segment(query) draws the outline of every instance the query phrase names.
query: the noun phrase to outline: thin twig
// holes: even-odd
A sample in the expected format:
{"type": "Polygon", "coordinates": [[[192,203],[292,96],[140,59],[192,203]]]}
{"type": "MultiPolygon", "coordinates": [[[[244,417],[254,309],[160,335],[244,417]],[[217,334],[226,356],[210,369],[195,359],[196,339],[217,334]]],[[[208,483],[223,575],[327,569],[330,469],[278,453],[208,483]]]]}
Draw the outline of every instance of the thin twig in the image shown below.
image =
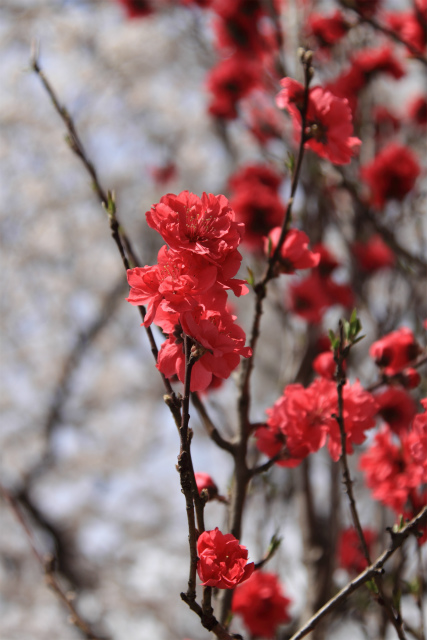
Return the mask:
{"type": "MultiPolygon", "coordinates": [[[[95,190],[103,208],[107,211],[112,236],[119,251],[124,268],[128,270],[131,266],[138,266],[140,263],[133,249],[129,239],[117,217],[116,206],[113,192],[105,191],[101,185],[94,164],[89,160],[74,123],[66,108],[60,104],[59,100],[52,86],[40,66],[36,52],[32,52],[31,67],[40,79],[51,100],[52,104],[67,128],[69,145],[71,149],[79,158],[92,179],[95,190]]],[[[174,406],[173,414],[175,419],[179,403],[172,388],[170,381],[160,372],[166,391],[174,406]]],[[[145,327],[153,356],[157,364],[158,350],[151,327],[145,327]]],[[[145,307],[141,305],[137,307],[143,322],[146,314],[145,307]]]]}
{"type": "Polygon", "coordinates": [[[300,640],[313,630],[325,616],[340,606],[350,595],[364,584],[376,576],[381,575],[383,567],[388,560],[410,535],[416,533],[423,524],[427,523],[427,505],[420,513],[398,532],[391,532],[392,538],[390,547],[381,554],[374,563],[366,569],[350,582],[342,589],[320,609],[311,618],[299,631],[292,636],[289,640],[300,640]]]}
{"type": "MultiPolygon", "coordinates": [[[[353,482],[350,475],[347,457],[347,437],[344,420],[344,409],[343,388],[346,383],[346,375],[344,367],[344,363],[350,352],[351,344],[346,345],[344,335],[344,325],[342,320],[339,321],[339,342],[337,347],[334,352],[334,357],[337,367],[336,376],[338,400],[338,414],[334,416],[339,426],[341,441],[341,452],[340,461],[342,468],[343,479],[348,497],[353,524],[355,528],[366,560],[369,566],[372,563],[369,550],[361,524],[353,491],[353,482]]],[[[373,576],[373,581],[376,587],[378,595],[376,599],[379,604],[384,607],[390,621],[393,625],[400,640],[406,640],[401,617],[399,611],[395,613],[392,606],[385,595],[383,590],[381,578],[373,576]]]]}
{"type": "Polygon", "coordinates": [[[65,592],[60,583],[55,568],[55,558],[51,555],[44,555],[39,549],[35,540],[34,535],[23,514],[17,501],[7,489],[0,483],[0,493],[10,508],[26,535],[33,553],[43,570],[44,571],[46,584],[50,587],[57,597],[65,606],[70,615],[69,620],[82,634],[88,640],[108,640],[107,636],[101,636],[95,633],[91,626],[78,612],[73,603],[75,593],[65,592]]]}
{"type": "Polygon", "coordinates": [[[233,455],[235,450],[234,445],[223,437],[213,423],[198,393],[196,392],[191,392],[191,399],[194,406],[198,413],[209,436],[217,446],[233,455]]]}
{"type": "Polygon", "coordinates": [[[397,43],[405,46],[411,54],[411,56],[421,62],[425,66],[427,66],[427,59],[422,54],[420,50],[415,47],[412,43],[402,38],[399,34],[388,27],[379,23],[378,21],[370,17],[364,16],[353,3],[351,5],[344,1],[340,2],[344,7],[352,9],[357,14],[359,19],[359,23],[364,24],[369,24],[373,29],[386,35],[397,43]]]}

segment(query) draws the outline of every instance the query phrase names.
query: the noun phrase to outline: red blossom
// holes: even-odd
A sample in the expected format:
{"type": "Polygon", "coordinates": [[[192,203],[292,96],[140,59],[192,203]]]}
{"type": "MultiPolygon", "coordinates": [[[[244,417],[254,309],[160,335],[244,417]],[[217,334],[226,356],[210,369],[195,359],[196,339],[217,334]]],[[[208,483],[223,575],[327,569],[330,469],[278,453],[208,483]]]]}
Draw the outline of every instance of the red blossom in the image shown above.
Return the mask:
{"type": "Polygon", "coordinates": [[[405,369],[402,373],[402,378],[401,382],[403,386],[407,389],[414,389],[419,385],[421,381],[421,377],[419,373],[416,369],[410,367],[405,369]]]}
{"type": "MultiPolygon", "coordinates": [[[[319,86],[310,90],[306,117],[305,146],[316,152],[320,157],[325,158],[336,164],[349,164],[355,149],[362,143],[359,139],[352,136],[353,132],[352,115],[347,99],[342,99],[334,95],[329,91],[319,86]]],[[[301,111],[303,101],[304,87],[288,77],[280,81],[283,88],[276,98],[276,102],[279,107],[287,109],[292,117],[296,139],[300,139],[302,118],[301,111]]]]}
{"type": "Polygon", "coordinates": [[[244,546],[240,545],[237,539],[231,534],[222,534],[217,527],[214,530],[206,531],[199,536],[197,544],[198,557],[197,571],[203,585],[224,589],[232,589],[237,585],[245,581],[252,575],[254,568],[254,562],[247,564],[248,552],[244,546]]]}
{"type": "Polygon", "coordinates": [[[400,127],[400,120],[386,107],[382,105],[377,105],[373,110],[372,117],[375,127],[375,133],[376,139],[386,138],[396,133],[400,127]]]}
{"type": "Polygon", "coordinates": [[[411,100],[408,106],[408,113],[409,117],[414,123],[423,127],[427,124],[427,99],[425,95],[420,95],[411,100]]]}
{"type": "Polygon", "coordinates": [[[382,73],[389,75],[395,79],[400,79],[405,75],[405,71],[398,59],[394,55],[392,49],[388,44],[375,49],[363,49],[356,53],[352,58],[352,64],[361,71],[365,78],[365,82],[369,81],[375,74],[382,73]]]}
{"type": "MultiPolygon", "coordinates": [[[[314,371],[320,376],[329,380],[333,380],[335,376],[336,369],[336,365],[333,352],[330,350],[321,353],[317,355],[313,361],[312,366],[314,371]]],[[[343,364],[345,365],[345,360],[343,364]]]]}
{"type": "Polygon", "coordinates": [[[227,287],[232,288],[236,295],[247,293],[248,289],[241,281],[231,279],[237,272],[240,266],[241,256],[237,249],[244,232],[244,225],[235,221],[235,214],[224,196],[203,193],[201,198],[186,190],[177,195],[171,194],[166,195],[146,213],[146,218],[150,227],[158,231],[170,248],[178,252],[190,252],[201,256],[219,268],[218,277],[218,282],[227,287]]]}
{"type": "MultiPolygon", "coordinates": [[[[359,574],[368,566],[357,531],[352,527],[342,530],[338,544],[338,562],[339,566],[345,569],[352,574],[359,574]]],[[[370,555],[371,549],[377,537],[376,533],[372,530],[367,528],[362,529],[364,536],[370,555]]]]}
{"type": "Polygon", "coordinates": [[[411,432],[408,437],[408,446],[414,460],[416,462],[424,469],[424,473],[423,482],[427,482],[427,399],[423,399],[421,402],[425,412],[417,414],[414,418],[411,432]]]}
{"type": "Polygon", "coordinates": [[[183,339],[180,330],[193,339],[195,352],[198,358],[193,367],[191,379],[191,391],[203,391],[210,385],[214,376],[225,379],[229,377],[231,373],[240,363],[240,357],[249,357],[252,349],[244,346],[246,337],[242,329],[234,323],[235,317],[225,312],[206,311],[200,308],[197,313],[193,311],[180,314],[181,327],[174,333],[169,333],[169,339],[162,345],[159,355],[157,367],[168,379],[176,375],[182,383],[185,379],[185,358],[183,348],[183,339]]]}
{"type": "Polygon", "coordinates": [[[330,276],[335,269],[340,266],[340,263],[327,247],[323,243],[318,243],[313,246],[313,250],[320,256],[320,262],[319,260],[318,271],[319,275],[323,278],[330,276]]]}
{"type": "Polygon", "coordinates": [[[418,461],[414,459],[408,444],[408,434],[402,433],[399,440],[392,433],[387,425],[375,437],[374,442],[360,458],[359,466],[365,473],[367,486],[372,490],[374,498],[398,513],[402,513],[412,491],[418,487],[421,483],[426,481],[427,472],[418,461]]]}
{"type": "Polygon", "coordinates": [[[257,0],[235,0],[231,3],[217,0],[214,7],[218,17],[214,24],[217,45],[220,49],[232,51],[236,49],[240,52],[252,56],[261,54],[264,48],[263,40],[258,21],[263,15],[262,3],[257,0]]]}
{"type": "Polygon", "coordinates": [[[224,308],[226,303],[226,293],[217,283],[218,269],[214,266],[196,254],[176,253],[163,246],[158,253],[158,264],[152,267],[138,267],[128,270],[127,275],[131,290],[127,301],[136,306],[147,304],[147,313],[144,320],[144,326],[148,327],[153,321],[160,303],[165,311],[181,312],[199,304],[201,295],[205,294],[211,308],[224,308]]]}
{"type": "Polygon", "coordinates": [[[233,174],[229,179],[229,185],[232,190],[238,191],[247,187],[251,183],[256,183],[261,186],[265,186],[271,189],[272,191],[277,192],[282,182],[283,178],[272,166],[264,164],[250,164],[242,167],[233,174]]]}
{"type": "Polygon", "coordinates": [[[308,30],[316,40],[322,49],[328,49],[340,41],[346,34],[349,27],[341,12],[337,9],[334,14],[327,17],[320,13],[311,13],[308,19],[308,30]]]}
{"type": "Polygon", "coordinates": [[[367,242],[357,242],[353,243],[351,250],[361,268],[368,273],[372,273],[381,269],[394,266],[396,259],[395,255],[379,234],[372,235],[367,242]]]}
{"type": "MultiPolygon", "coordinates": [[[[421,55],[423,54],[426,48],[427,41],[425,27],[418,18],[416,12],[412,11],[408,11],[404,12],[398,12],[388,13],[386,16],[386,22],[391,29],[406,43],[407,43],[421,55]]],[[[409,56],[413,55],[411,51],[408,48],[407,51],[409,56]]],[[[425,15],[426,8],[424,9],[424,17],[425,15]]],[[[424,19],[424,24],[426,20],[424,19]]]]}
{"type": "Polygon", "coordinates": [[[267,235],[272,228],[281,224],[285,214],[285,208],[277,192],[268,187],[255,182],[247,182],[245,186],[240,187],[232,196],[230,203],[235,211],[237,220],[244,224],[245,230],[244,242],[249,247],[253,249],[261,249],[263,242],[263,237],[267,235]]]}
{"type": "MultiPolygon", "coordinates": [[[[326,442],[329,435],[328,448],[332,458],[337,461],[341,454],[341,436],[337,421],[331,416],[337,413],[338,408],[337,391],[335,383],[324,378],[318,378],[307,389],[298,384],[288,385],[283,394],[271,409],[267,410],[268,419],[267,424],[256,431],[257,448],[271,457],[277,454],[284,447],[289,458],[284,458],[277,463],[282,466],[295,466],[311,453],[318,451],[326,442]]],[[[365,431],[372,428],[375,424],[377,405],[372,395],[361,387],[357,380],[353,385],[346,383],[343,390],[344,405],[343,414],[346,436],[346,451],[352,453],[354,444],[361,444],[366,438],[365,431]]]]}
{"type": "Polygon", "coordinates": [[[408,431],[416,412],[416,406],[414,401],[410,395],[404,390],[396,387],[388,387],[384,392],[374,395],[378,405],[379,409],[378,413],[395,433],[399,433],[402,431],[408,431]]]}
{"type": "Polygon", "coordinates": [[[356,112],[359,94],[365,87],[372,80],[380,73],[384,73],[389,75],[396,79],[400,79],[405,73],[403,68],[399,61],[393,54],[391,48],[386,46],[375,49],[364,49],[355,54],[351,59],[351,66],[345,70],[334,80],[327,83],[325,88],[332,92],[337,97],[347,100],[353,114],[356,112]]]}
{"type": "Polygon", "coordinates": [[[322,285],[322,281],[318,274],[314,272],[306,278],[298,282],[291,284],[289,294],[289,307],[291,311],[308,322],[315,324],[320,322],[324,312],[330,304],[330,299],[322,285]]]}
{"type": "Polygon", "coordinates": [[[400,328],[384,336],[372,344],[369,350],[370,355],[378,366],[381,367],[386,375],[391,376],[398,373],[420,354],[420,348],[412,331],[406,327],[400,327],[400,328]]]}
{"type": "Polygon", "coordinates": [[[232,611],[242,617],[246,627],[253,636],[259,636],[265,638],[273,638],[279,625],[290,621],[288,610],[291,600],[284,596],[278,578],[275,574],[259,571],[255,571],[249,580],[237,588],[234,594],[232,604],[232,611]]]}
{"type": "Polygon", "coordinates": [[[176,177],[177,173],[176,165],[171,161],[165,164],[151,168],[151,174],[156,184],[163,186],[164,185],[176,177]]]}
{"type": "MultiPolygon", "coordinates": [[[[314,253],[308,249],[309,239],[307,235],[302,231],[295,229],[290,229],[287,233],[281,248],[280,255],[277,264],[279,273],[293,274],[298,269],[306,269],[318,266],[320,259],[320,254],[314,253]]],[[[264,250],[271,257],[275,250],[281,234],[281,227],[275,227],[269,234],[264,243],[264,250]]]]}
{"type": "Polygon", "coordinates": [[[210,500],[218,495],[218,490],[217,486],[209,474],[202,472],[195,472],[195,478],[199,495],[203,490],[207,490],[208,498],[210,500]]]}
{"type": "Polygon", "coordinates": [[[219,62],[209,73],[207,79],[207,86],[212,96],[209,108],[209,113],[214,116],[226,119],[233,119],[237,118],[237,104],[239,100],[248,95],[250,91],[260,84],[260,70],[259,66],[255,61],[238,54],[232,56],[219,62]]]}
{"type": "Polygon", "coordinates": [[[417,159],[413,153],[409,148],[394,143],[390,143],[379,152],[375,158],[361,169],[361,175],[363,179],[368,185],[371,191],[371,201],[374,206],[380,209],[385,205],[386,201],[393,199],[400,201],[411,191],[415,184],[417,178],[420,173],[420,167],[417,159]]]}
{"type": "MultiPolygon", "coordinates": [[[[353,444],[361,445],[366,438],[365,430],[366,431],[374,427],[376,422],[376,416],[378,409],[376,398],[370,393],[363,388],[358,380],[353,385],[347,382],[343,388],[343,414],[346,437],[346,452],[351,454],[353,451],[353,444]]],[[[329,432],[328,449],[333,460],[338,460],[342,452],[341,441],[341,436],[338,424],[336,420],[332,420],[329,427],[329,432]]]]}

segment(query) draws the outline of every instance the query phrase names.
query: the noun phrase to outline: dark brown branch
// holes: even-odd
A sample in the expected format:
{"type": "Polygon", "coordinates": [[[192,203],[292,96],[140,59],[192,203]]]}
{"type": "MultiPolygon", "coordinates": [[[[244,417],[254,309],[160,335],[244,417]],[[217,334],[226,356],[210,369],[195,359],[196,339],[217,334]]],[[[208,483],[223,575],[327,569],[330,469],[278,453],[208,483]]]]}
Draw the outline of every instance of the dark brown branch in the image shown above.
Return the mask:
{"type": "Polygon", "coordinates": [[[69,620],[81,633],[88,640],[108,640],[107,636],[101,636],[96,633],[88,622],[81,617],[73,603],[74,598],[74,594],[67,592],[62,588],[55,569],[55,558],[50,555],[45,555],[39,550],[34,538],[34,534],[26,521],[18,503],[12,495],[5,487],[0,484],[0,493],[10,508],[26,535],[33,553],[43,570],[45,575],[45,580],[48,587],[52,590],[68,611],[70,615],[69,620]]]}
{"type": "Polygon", "coordinates": [[[203,612],[202,608],[195,600],[189,599],[186,593],[181,593],[181,599],[188,604],[191,610],[195,612],[199,617],[203,627],[215,634],[219,640],[235,640],[236,636],[228,632],[218,621],[212,614],[208,615],[203,612]]]}
{"type": "Polygon", "coordinates": [[[350,582],[336,595],[318,611],[312,617],[299,631],[292,636],[289,640],[300,640],[310,633],[319,623],[324,617],[336,609],[355,591],[367,582],[377,576],[381,575],[383,567],[390,557],[402,546],[405,541],[411,534],[415,534],[423,524],[427,523],[427,505],[420,513],[398,532],[393,532],[390,547],[381,554],[373,564],[366,569],[350,582]]]}

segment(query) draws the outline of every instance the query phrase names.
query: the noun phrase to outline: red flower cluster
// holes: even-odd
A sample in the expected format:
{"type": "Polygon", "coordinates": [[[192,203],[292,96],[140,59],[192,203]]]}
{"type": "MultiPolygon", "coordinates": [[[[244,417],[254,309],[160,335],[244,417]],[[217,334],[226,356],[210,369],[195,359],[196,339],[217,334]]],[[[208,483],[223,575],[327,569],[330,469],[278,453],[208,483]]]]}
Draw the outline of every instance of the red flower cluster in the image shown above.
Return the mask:
{"type": "MultiPolygon", "coordinates": [[[[316,379],[307,389],[298,384],[288,385],[283,394],[271,409],[267,410],[268,419],[266,425],[258,428],[255,433],[258,449],[270,457],[277,455],[283,448],[287,457],[278,462],[279,465],[290,467],[296,466],[311,453],[318,451],[328,441],[328,448],[332,458],[337,461],[341,454],[340,432],[336,419],[331,416],[338,412],[336,384],[326,378],[316,379]]],[[[347,452],[352,453],[354,444],[361,444],[365,439],[365,431],[375,426],[375,416],[377,412],[377,405],[373,396],[362,388],[358,381],[353,385],[346,383],[343,390],[344,406],[344,420],[347,439],[347,452]]]]}
{"type": "Polygon", "coordinates": [[[351,66],[340,74],[336,79],[328,83],[326,87],[335,95],[341,98],[346,98],[353,113],[355,113],[357,108],[359,93],[379,74],[386,74],[397,80],[403,77],[405,73],[404,69],[390,47],[386,45],[376,49],[364,49],[355,54],[351,59],[351,66]]]}
{"type": "MultiPolygon", "coordinates": [[[[391,29],[406,43],[407,43],[421,55],[425,52],[427,44],[426,25],[427,22],[426,17],[427,7],[424,2],[424,6],[419,11],[391,12],[386,15],[386,22],[391,29]]],[[[412,52],[407,48],[408,55],[411,56],[412,52]]]]}
{"type": "Polygon", "coordinates": [[[199,536],[197,544],[198,557],[197,572],[204,586],[209,586],[224,589],[232,589],[237,585],[248,579],[252,574],[254,570],[254,563],[247,563],[248,555],[248,551],[244,546],[240,545],[237,539],[231,534],[222,534],[217,527],[214,530],[206,531],[199,536]]]}
{"type": "Polygon", "coordinates": [[[391,376],[400,372],[412,361],[420,354],[420,348],[412,331],[406,327],[402,327],[386,335],[372,344],[369,350],[370,355],[378,366],[381,367],[386,375],[391,376]]]}
{"type": "Polygon", "coordinates": [[[237,117],[237,104],[255,88],[262,88],[264,84],[263,75],[263,64],[267,63],[272,68],[271,60],[278,48],[278,38],[271,35],[272,26],[269,22],[269,16],[260,0],[236,0],[232,2],[225,0],[217,0],[211,5],[216,15],[214,23],[216,39],[215,43],[223,58],[211,71],[208,76],[207,85],[212,96],[208,111],[214,116],[227,119],[233,119],[237,117]]]}
{"type": "Polygon", "coordinates": [[[356,259],[358,264],[363,271],[370,273],[377,271],[384,268],[391,267],[395,264],[396,259],[395,255],[388,245],[384,241],[380,235],[376,234],[371,236],[367,242],[354,242],[351,248],[352,252],[356,259]]]}
{"type": "Polygon", "coordinates": [[[308,33],[313,36],[318,45],[323,52],[329,53],[330,48],[339,42],[346,34],[349,27],[342,13],[337,9],[332,16],[326,17],[322,14],[312,12],[308,18],[307,27],[308,33]]]}
{"type": "MultiPolygon", "coordinates": [[[[308,248],[309,240],[308,236],[302,231],[295,229],[290,229],[287,233],[281,248],[280,255],[277,262],[277,269],[279,273],[293,274],[298,269],[306,269],[318,266],[320,259],[320,254],[311,252],[308,248]]],[[[279,241],[281,233],[281,227],[275,227],[265,240],[264,247],[266,253],[269,257],[273,255],[279,241]]]]}
{"type": "MultiPolygon", "coordinates": [[[[352,114],[347,100],[339,98],[329,91],[319,86],[310,89],[306,119],[306,129],[304,133],[306,140],[305,146],[316,152],[320,157],[325,158],[336,164],[349,164],[355,149],[362,143],[359,139],[353,136],[352,114]]],[[[295,137],[300,140],[302,118],[301,113],[304,89],[301,84],[290,78],[285,78],[280,81],[283,88],[276,97],[276,102],[279,108],[286,109],[291,115],[294,127],[295,137]]]]}
{"type": "Polygon", "coordinates": [[[361,176],[370,188],[371,194],[370,202],[379,209],[382,209],[387,201],[394,199],[400,201],[411,191],[415,184],[417,178],[420,173],[420,167],[418,161],[413,153],[409,148],[394,143],[390,143],[379,152],[373,161],[361,168],[361,176]]]}
{"type": "Polygon", "coordinates": [[[267,235],[273,227],[281,225],[285,214],[285,209],[279,195],[279,188],[283,178],[270,166],[260,164],[258,165],[246,165],[231,176],[229,183],[232,193],[230,200],[230,204],[235,211],[237,220],[243,222],[245,227],[244,243],[251,249],[262,249],[263,237],[267,235]]]}
{"type": "Polygon", "coordinates": [[[247,582],[237,588],[233,596],[232,611],[242,617],[245,625],[252,635],[267,638],[273,638],[279,625],[290,621],[288,610],[291,600],[283,595],[281,586],[275,574],[260,571],[256,571],[247,582]]]}
{"type": "MultiPolygon", "coordinates": [[[[408,432],[400,432],[398,438],[386,425],[375,437],[374,444],[361,456],[359,466],[366,473],[366,485],[372,489],[373,497],[392,509],[398,514],[403,513],[405,506],[412,495],[416,495],[417,488],[427,481],[427,413],[417,415],[413,422],[412,429],[408,432]]],[[[427,405],[427,401],[423,401],[424,407],[427,405]]]]}
{"type": "Polygon", "coordinates": [[[248,357],[251,349],[244,347],[245,335],[241,328],[233,322],[237,319],[227,311],[227,289],[232,289],[237,296],[248,291],[243,281],[234,278],[240,266],[241,256],[238,250],[245,226],[236,221],[234,212],[223,195],[203,194],[202,198],[184,190],[180,195],[168,194],[146,214],[148,224],[160,233],[168,245],[161,248],[158,255],[158,264],[154,266],[137,267],[128,271],[128,281],[131,289],[128,301],[134,305],[147,305],[147,313],[143,324],[148,327],[154,320],[169,336],[160,351],[157,367],[168,378],[176,375],[183,383],[185,375],[185,358],[183,350],[183,333],[192,339],[192,356],[197,359],[192,370],[191,391],[204,390],[210,385],[214,377],[227,378],[238,365],[241,356],[248,357]]]}
{"type": "Polygon", "coordinates": [[[339,304],[347,308],[353,304],[353,294],[349,285],[343,284],[339,284],[332,279],[331,275],[335,269],[339,264],[334,257],[325,246],[321,244],[313,245],[313,253],[321,256],[318,265],[308,277],[301,281],[291,285],[289,305],[291,310],[296,314],[307,321],[313,323],[319,323],[326,309],[336,304],[339,304]]]}
{"type": "Polygon", "coordinates": [[[379,408],[378,413],[382,418],[395,433],[399,433],[403,431],[408,431],[412,420],[416,413],[416,405],[412,398],[405,390],[394,387],[389,387],[384,392],[374,395],[379,408]]]}
{"type": "MultiPolygon", "coordinates": [[[[338,562],[339,566],[345,569],[352,574],[360,574],[368,565],[360,541],[357,531],[352,527],[342,530],[338,544],[338,562]]],[[[371,555],[371,548],[377,537],[375,532],[370,529],[363,529],[364,538],[366,542],[368,549],[371,555]]]]}

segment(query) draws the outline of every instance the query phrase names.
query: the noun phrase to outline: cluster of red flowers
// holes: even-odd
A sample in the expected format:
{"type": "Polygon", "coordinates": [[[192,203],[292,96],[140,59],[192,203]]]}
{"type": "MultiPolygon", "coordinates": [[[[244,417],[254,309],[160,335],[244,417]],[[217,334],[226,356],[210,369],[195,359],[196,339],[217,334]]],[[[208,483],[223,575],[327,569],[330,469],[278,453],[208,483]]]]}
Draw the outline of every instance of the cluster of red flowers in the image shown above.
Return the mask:
{"type": "MultiPolygon", "coordinates": [[[[274,58],[278,49],[279,33],[265,5],[259,0],[237,0],[233,2],[226,0],[216,0],[212,5],[215,16],[214,28],[216,39],[215,44],[222,58],[209,74],[207,81],[208,88],[212,95],[208,111],[214,116],[227,119],[236,119],[238,103],[255,89],[262,89],[264,84],[264,73],[267,68],[274,73],[274,58]]],[[[272,10],[277,16],[277,6],[272,2],[272,10]]]]}
{"type": "Polygon", "coordinates": [[[369,350],[370,355],[378,366],[381,368],[382,372],[388,376],[392,376],[400,373],[405,370],[408,364],[412,361],[420,354],[421,350],[412,331],[406,327],[402,327],[388,334],[372,344],[369,350]]]}
{"type": "Polygon", "coordinates": [[[289,306],[292,312],[311,323],[319,324],[326,309],[336,304],[340,304],[346,308],[352,307],[353,301],[353,293],[349,285],[337,283],[332,277],[334,270],[340,265],[328,249],[322,244],[313,245],[314,255],[320,256],[317,266],[313,270],[311,274],[302,280],[291,285],[290,289],[289,306]]]}
{"type": "Polygon", "coordinates": [[[242,617],[245,625],[252,635],[267,638],[273,638],[279,625],[290,621],[288,610],[291,600],[284,596],[276,574],[259,571],[255,571],[249,580],[237,588],[233,596],[232,611],[242,617]]]}
{"type": "Polygon", "coordinates": [[[381,269],[394,266],[396,259],[395,255],[379,234],[374,234],[365,242],[358,241],[354,242],[351,248],[353,254],[360,268],[367,273],[371,273],[381,269]]]}
{"type": "Polygon", "coordinates": [[[230,204],[236,213],[237,220],[245,224],[245,231],[244,242],[248,248],[253,250],[262,249],[263,237],[267,235],[273,227],[281,225],[285,214],[285,210],[279,194],[279,188],[282,182],[282,178],[272,166],[261,164],[250,164],[242,167],[230,177],[229,184],[231,191],[230,204]]]}
{"type": "Polygon", "coordinates": [[[393,199],[400,201],[413,189],[417,178],[420,173],[420,166],[413,152],[407,147],[394,143],[390,143],[379,152],[371,162],[361,168],[361,176],[370,188],[371,195],[370,200],[374,206],[379,209],[383,208],[387,201],[393,199]]]}
{"type": "MultiPolygon", "coordinates": [[[[422,485],[427,483],[427,412],[416,415],[410,428],[405,431],[401,430],[398,435],[393,433],[389,427],[385,425],[375,437],[374,444],[360,457],[360,468],[366,473],[366,485],[372,489],[373,497],[400,514],[409,508],[415,511],[416,505],[422,502],[422,485]]],[[[427,398],[421,401],[424,409],[427,409],[427,398]]]]}
{"type": "Polygon", "coordinates": [[[157,265],[134,268],[128,271],[128,281],[131,289],[128,301],[134,305],[147,305],[147,311],[143,325],[148,326],[154,321],[169,337],[160,350],[157,367],[168,379],[177,374],[180,381],[184,382],[186,362],[183,347],[183,334],[190,337],[192,342],[191,354],[196,361],[193,367],[191,382],[191,391],[204,390],[210,385],[215,377],[225,379],[238,366],[241,356],[248,357],[251,350],[245,346],[245,333],[235,322],[236,317],[227,311],[227,290],[232,289],[237,296],[247,293],[248,289],[243,281],[234,278],[240,266],[241,256],[238,249],[244,230],[244,224],[236,222],[234,212],[224,196],[204,193],[201,198],[185,190],[178,195],[168,194],[145,215],[149,226],[159,232],[166,244],[159,251],[157,265]]]}
{"type": "MultiPolygon", "coordinates": [[[[416,404],[405,388],[393,385],[375,395],[379,416],[385,424],[382,429],[376,436],[374,442],[360,458],[360,468],[366,472],[366,483],[373,491],[374,497],[398,513],[408,513],[415,515],[417,506],[422,504],[422,484],[427,482],[427,412],[417,414],[416,404]]],[[[373,343],[370,348],[370,354],[384,375],[392,377],[396,384],[411,388],[419,384],[420,377],[417,371],[409,365],[417,358],[421,351],[412,331],[404,326],[373,343]]],[[[427,410],[427,398],[420,401],[423,407],[427,410]]]]}
{"type": "MultiPolygon", "coordinates": [[[[336,383],[325,378],[318,378],[307,389],[299,384],[287,385],[283,394],[271,409],[267,409],[268,420],[266,424],[256,430],[255,434],[258,449],[270,457],[283,453],[278,465],[292,467],[299,465],[304,458],[317,451],[328,442],[328,449],[333,460],[338,460],[342,452],[339,426],[334,416],[338,411],[336,383]]],[[[362,388],[359,382],[351,385],[347,382],[343,389],[344,409],[343,413],[346,435],[346,451],[352,453],[354,444],[361,444],[366,438],[365,432],[375,426],[377,410],[377,404],[373,396],[362,388]]]]}
{"type": "MultiPolygon", "coordinates": [[[[361,141],[353,135],[352,114],[347,100],[338,97],[324,88],[317,86],[309,90],[307,111],[306,113],[305,146],[316,152],[320,157],[325,158],[336,164],[348,164],[356,148],[360,145],[361,141]]],[[[304,98],[304,88],[301,84],[290,78],[284,78],[280,82],[282,89],[276,97],[276,102],[279,107],[288,111],[291,116],[294,128],[295,137],[299,141],[301,135],[302,113],[304,98]]]]}

